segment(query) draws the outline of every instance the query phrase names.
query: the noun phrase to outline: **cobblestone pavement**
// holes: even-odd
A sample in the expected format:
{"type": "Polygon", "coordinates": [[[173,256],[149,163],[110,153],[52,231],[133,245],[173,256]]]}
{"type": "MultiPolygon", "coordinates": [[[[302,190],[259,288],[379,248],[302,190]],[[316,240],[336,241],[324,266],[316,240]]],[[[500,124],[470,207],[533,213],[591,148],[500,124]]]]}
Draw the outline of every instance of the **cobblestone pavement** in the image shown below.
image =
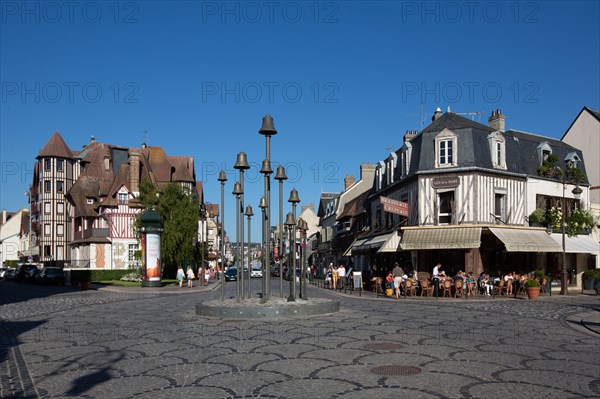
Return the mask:
{"type": "MultiPolygon", "coordinates": [[[[309,293],[313,297],[337,298],[341,303],[341,311],[335,314],[298,319],[270,320],[217,319],[196,316],[194,310],[196,303],[221,297],[218,285],[189,289],[140,289],[79,291],[63,288],[22,285],[0,281],[0,397],[171,398],[239,398],[252,397],[277,398],[599,398],[600,391],[600,297],[583,295],[541,297],[536,301],[503,298],[471,300],[435,299],[406,299],[396,300],[344,294],[311,287],[309,293]]],[[[234,283],[227,283],[227,297],[233,290],[234,283]]]]}

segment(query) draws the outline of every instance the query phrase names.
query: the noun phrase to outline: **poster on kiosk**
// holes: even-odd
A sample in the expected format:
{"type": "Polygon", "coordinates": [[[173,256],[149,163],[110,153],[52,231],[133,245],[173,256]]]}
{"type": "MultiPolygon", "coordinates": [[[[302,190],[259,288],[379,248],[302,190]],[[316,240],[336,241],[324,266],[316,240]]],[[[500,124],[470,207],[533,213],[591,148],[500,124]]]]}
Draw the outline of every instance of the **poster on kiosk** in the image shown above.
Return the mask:
{"type": "Polygon", "coordinates": [[[160,281],[161,268],[160,265],[160,235],[153,233],[145,233],[146,271],[146,281],[160,281]]]}

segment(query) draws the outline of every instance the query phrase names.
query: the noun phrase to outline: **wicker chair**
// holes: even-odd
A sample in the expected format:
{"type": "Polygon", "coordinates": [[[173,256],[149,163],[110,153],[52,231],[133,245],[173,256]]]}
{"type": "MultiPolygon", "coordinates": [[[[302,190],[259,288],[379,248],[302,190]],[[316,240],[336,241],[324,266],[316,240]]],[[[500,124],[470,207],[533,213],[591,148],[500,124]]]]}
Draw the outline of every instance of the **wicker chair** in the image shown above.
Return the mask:
{"type": "Polygon", "coordinates": [[[442,285],[442,297],[449,296],[447,297],[452,297],[452,281],[445,279],[442,285]]]}
{"type": "Polygon", "coordinates": [[[405,285],[404,287],[405,291],[405,295],[409,295],[414,296],[416,295],[416,287],[413,280],[412,279],[408,279],[405,281],[405,285]]]}
{"type": "Polygon", "coordinates": [[[434,287],[430,285],[429,280],[422,280],[421,279],[420,284],[421,289],[420,296],[426,295],[424,296],[429,296],[433,295],[433,289],[434,287]]]}
{"type": "Polygon", "coordinates": [[[464,294],[464,281],[459,280],[454,282],[454,297],[457,298],[462,298],[464,294]]]}

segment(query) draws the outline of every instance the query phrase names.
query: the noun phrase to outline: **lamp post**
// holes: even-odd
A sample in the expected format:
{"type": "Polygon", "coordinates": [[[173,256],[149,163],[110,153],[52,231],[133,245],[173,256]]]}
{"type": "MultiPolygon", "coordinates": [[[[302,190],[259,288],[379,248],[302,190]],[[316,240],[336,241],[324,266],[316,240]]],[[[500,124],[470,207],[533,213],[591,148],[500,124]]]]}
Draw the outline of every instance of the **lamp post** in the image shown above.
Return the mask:
{"type": "MultiPolygon", "coordinates": [[[[258,133],[264,135],[266,140],[266,154],[265,158],[270,167],[270,137],[278,133],[274,126],[273,119],[268,113],[262,120],[262,125],[258,133]]],[[[266,230],[269,235],[270,231],[270,181],[269,176],[272,171],[264,174],[264,195],[266,203],[265,214],[264,219],[267,226],[266,230]]],[[[265,255],[266,271],[267,269],[265,286],[266,286],[266,290],[263,294],[267,301],[269,299],[270,285],[270,244],[269,240],[266,240],[264,249],[265,255]]]]}
{"type": "Polygon", "coordinates": [[[244,208],[244,171],[250,168],[248,163],[246,154],[242,151],[237,154],[236,161],[233,167],[239,171],[241,188],[240,201],[239,207],[236,210],[240,217],[239,216],[240,229],[239,227],[240,235],[240,239],[241,247],[240,245],[241,253],[240,251],[241,269],[238,273],[241,275],[240,288],[241,292],[240,292],[242,300],[244,297],[244,269],[243,265],[244,261],[244,220],[243,216],[244,208]]]}
{"type": "Polygon", "coordinates": [[[221,170],[219,174],[218,179],[221,185],[221,240],[220,244],[221,248],[221,263],[220,267],[221,289],[221,300],[223,303],[224,299],[225,280],[224,275],[225,253],[225,242],[224,237],[225,235],[224,230],[225,223],[224,194],[224,187],[227,180],[226,174],[224,170],[221,170]]]}
{"type": "MultiPolygon", "coordinates": [[[[288,266],[292,268],[291,278],[293,281],[293,285],[294,297],[295,295],[295,280],[296,260],[295,255],[296,257],[296,225],[294,222],[293,229],[293,235],[291,243],[290,249],[293,255],[293,263],[288,266]]],[[[296,204],[301,201],[299,197],[296,189],[295,188],[290,191],[290,196],[288,200],[292,205],[292,214],[295,221],[296,218],[296,204]]]]}
{"type": "Polygon", "coordinates": [[[250,249],[251,243],[251,217],[253,216],[253,212],[252,208],[249,204],[246,208],[245,215],[247,216],[248,220],[248,270],[247,277],[248,289],[248,293],[247,298],[250,299],[251,297],[251,253],[250,249]]]}
{"type": "Polygon", "coordinates": [[[283,298],[283,181],[287,179],[283,165],[279,165],[274,179],[279,181],[279,186],[279,242],[278,251],[280,270],[280,297],[283,298]]]}
{"type": "MultiPolygon", "coordinates": [[[[261,208],[262,214],[261,232],[262,238],[262,245],[263,255],[265,251],[265,236],[266,238],[265,231],[266,225],[265,220],[265,216],[267,205],[265,197],[261,197],[259,204],[259,208],[261,208]]],[[[262,287],[261,300],[261,304],[266,302],[265,292],[266,288],[266,280],[264,277],[265,270],[265,266],[263,264],[263,277],[261,281],[262,282],[261,289],[262,287]]]]}
{"type": "Polygon", "coordinates": [[[306,232],[308,228],[307,222],[303,219],[299,218],[297,222],[297,226],[301,233],[301,263],[300,270],[301,268],[300,285],[300,298],[304,300],[308,299],[306,283],[306,260],[305,256],[306,248],[306,232]]]}
{"type": "MultiPolygon", "coordinates": [[[[563,186],[562,197],[561,233],[562,239],[562,259],[561,282],[561,288],[560,295],[568,295],[567,279],[568,271],[567,273],[566,256],[566,239],[565,235],[566,225],[566,221],[567,203],[565,194],[567,181],[567,170],[575,167],[569,162],[567,162],[567,169],[563,174],[562,183],[563,186]]],[[[575,198],[578,199],[582,192],[582,189],[577,185],[572,191],[575,198]]]]}
{"type": "Polygon", "coordinates": [[[201,231],[201,235],[202,239],[200,243],[201,259],[201,266],[199,271],[200,275],[200,286],[205,286],[205,281],[204,274],[205,276],[204,267],[204,247],[206,240],[206,235],[203,233],[207,230],[204,225],[207,224],[207,219],[205,211],[206,211],[204,202],[200,206],[200,211],[201,231]]]}
{"type": "MultiPolygon", "coordinates": [[[[263,280],[265,283],[265,290],[263,293],[263,297],[265,301],[269,301],[270,291],[270,230],[271,232],[270,223],[270,217],[267,213],[269,210],[269,202],[265,195],[265,202],[266,206],[265,211],[265,215],[263,218],[263,222],[265,226],[263,231],[264,253],[263,276],[263,280]]],[[[265,194],[269,190],[270,180],[269,176],[273,171],[269,159],[265,159],[262,163],[260,173],[264,174],[265,178],[265,194]]]]}
{"type": "Polygon", "coordinates": [[[290,244],[290,248],[288,262],[288,269],[290,272],[294,272],[294,274],[290,274],[290,280],[289,295],[287,301],[290,302],[294,302],[295,300],[294,289],[292,288],[296,285],[292,282],[295,278],[295,271],[291,268],[293,263],[292,258],[294,255],[291,249],[292,237],[292,231],[294,230],[295,222],[292,212],[288,212],[287,217],[286,215],[285,225],[288,231],[288,237],[290,244]]]}
{"type": "MultiPolygon", "coordinates": [[[[235,195],[236,199],[236,245],[238,249],[236,256],[237,266],[236,275],[236,302],[240,302],[241,298],[240,287],[240,280],[241,278],[239,260],[240,262],[240,214],[239,210],[241,205],[240,204],[240,197],[243,192],[241,188],[241,184],[237,181],[234,185],[233,195],[235,195]]],[[[242,260],[242,269],[243,267],[243,258],[242,260]]]]}

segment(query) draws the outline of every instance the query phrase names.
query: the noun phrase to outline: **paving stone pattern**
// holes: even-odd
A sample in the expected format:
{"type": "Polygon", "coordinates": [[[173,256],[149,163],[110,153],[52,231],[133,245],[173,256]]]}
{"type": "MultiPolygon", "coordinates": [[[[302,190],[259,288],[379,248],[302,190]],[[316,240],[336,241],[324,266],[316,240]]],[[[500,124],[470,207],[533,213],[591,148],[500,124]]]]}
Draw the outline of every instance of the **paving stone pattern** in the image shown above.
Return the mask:
{"type": "MultiPolygon", "coordinates": [[[[0,284],[3,300],[0,309],[0,397],[173,398],[425,398],[600,398],[600,334],[572,323],[582,313],[597,315],[600,311],[600,298],[591,296],[544,297],[537,301],[508,299],[458,300],[439,299],[411,300],[351,296],[311,287],[310,296],[339,299],[342,305],[340,312],[331,315],[279,320],[252,320],[199,317],[194,312],[198,302],[220,298],[220,290],[183,291],[187,295],[168,295],[136,289],[123,292],[93,291],[53,291],[50,286],[45,294],[29,299],[22,297],[24,286],[6,282],[0,284]],[[19,290],[19,301],[10,302],[11,290],[19,290]]],[[[228,283],[228,295],[234,286],[228,283]]]]}

